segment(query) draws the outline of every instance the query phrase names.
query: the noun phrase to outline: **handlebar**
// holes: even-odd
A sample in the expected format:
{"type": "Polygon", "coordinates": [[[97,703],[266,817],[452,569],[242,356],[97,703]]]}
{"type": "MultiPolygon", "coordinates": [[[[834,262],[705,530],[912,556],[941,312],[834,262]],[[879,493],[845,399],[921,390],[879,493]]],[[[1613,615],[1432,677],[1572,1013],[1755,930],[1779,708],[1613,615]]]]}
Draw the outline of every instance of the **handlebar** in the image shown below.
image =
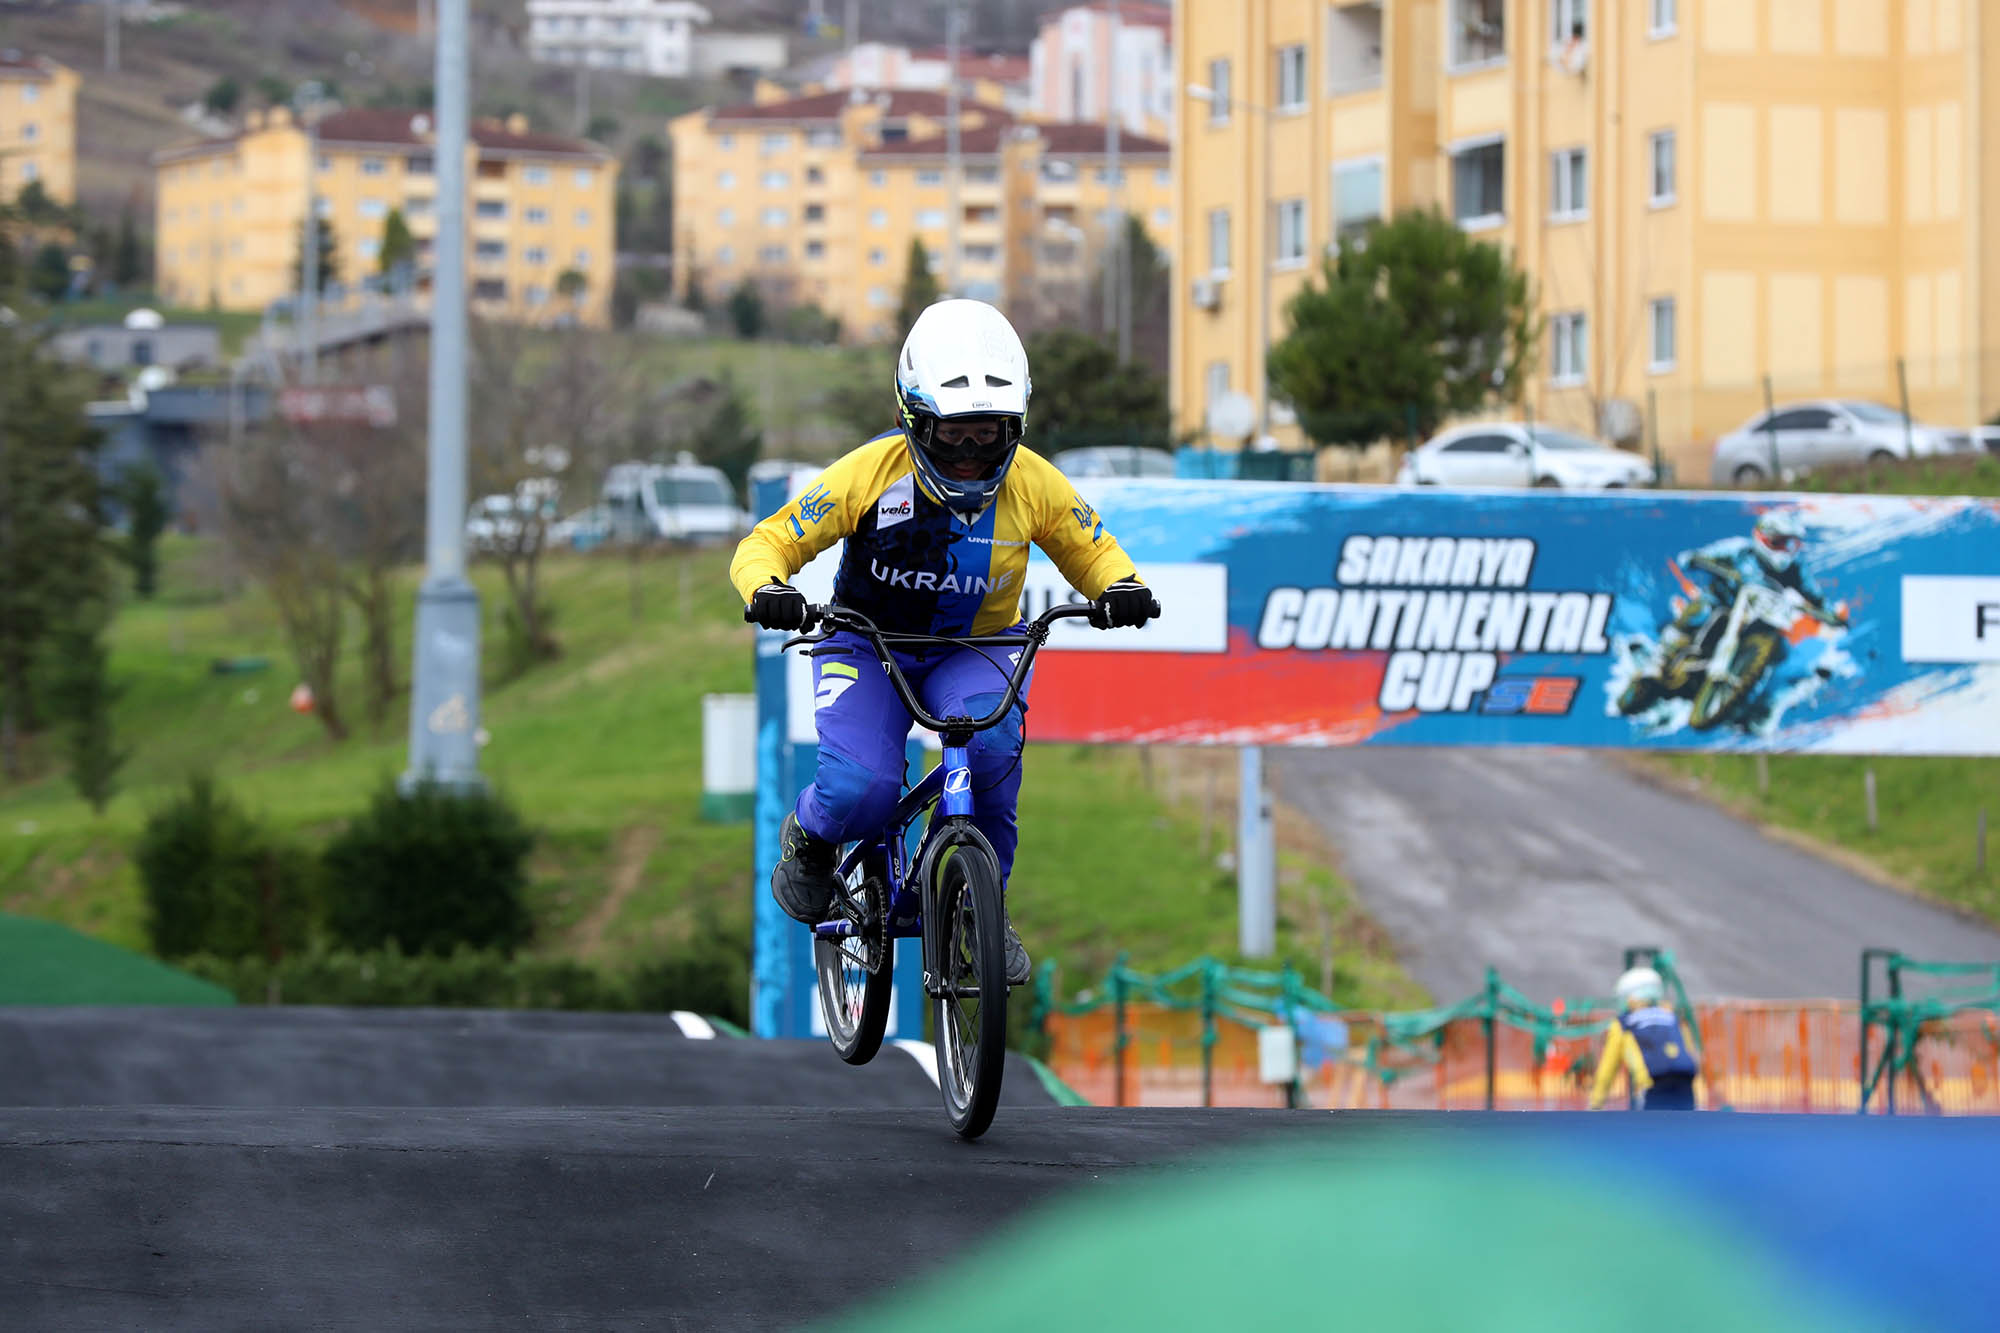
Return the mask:
{"type": "Polygon", "coordinates": [[[836,604],[809,604],[803,633],[786,640],[782,649],[823,642],[841,630],[867,639],[884,666],[901,701],[917,724],[940,734],[977,732],[995,726],[1012,710],[1037,653],[1047,639],[1051,626],[1058,620],[1091,616],[1094,608],[1086,603],[1066,603],[1053,606],[1015,633],[963,637],[882,632],[867,616],[836,604]],[[1022,649],[1000,702],[990,714],[981,719],[959,716],[941,719],[929,713],[918,699],[888,645],[899,643],[929,643],[968,647],[1002,647],[1022,649]]]}

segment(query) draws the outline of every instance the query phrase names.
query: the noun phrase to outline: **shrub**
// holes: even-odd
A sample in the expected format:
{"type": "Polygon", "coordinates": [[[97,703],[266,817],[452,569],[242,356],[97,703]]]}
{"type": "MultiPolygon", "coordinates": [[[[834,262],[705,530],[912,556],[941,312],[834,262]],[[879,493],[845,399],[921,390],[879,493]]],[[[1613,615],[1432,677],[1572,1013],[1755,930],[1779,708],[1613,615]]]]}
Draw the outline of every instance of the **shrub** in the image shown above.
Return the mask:
{"type": "Polygon", "coordinates": [[[533,926],[525,901],[526,859],[534,844],[534,835],[504,798],[489,792],[460,792],[425,783],[405,795],[389,784],[379,791],[367,811],[326,847],[323,857],[328,899],[327,920],[335,944],[358,952],[394,945],[411,954],[450,954],[461,946],[508,954],[529,940],[533,926]]]}
{"type": "Polygon", "coordinates": [[[149,938],[155,954],[171,959],[200,952],[231,959],[257,954],[269,960],[305,946],[312,933],[317,904],[311,859],[298,849],[279,841],[247,814],[208,775],[196,775],[177,798],[149,817],[139,838],[134,857],[143,885],[149,938]]]}

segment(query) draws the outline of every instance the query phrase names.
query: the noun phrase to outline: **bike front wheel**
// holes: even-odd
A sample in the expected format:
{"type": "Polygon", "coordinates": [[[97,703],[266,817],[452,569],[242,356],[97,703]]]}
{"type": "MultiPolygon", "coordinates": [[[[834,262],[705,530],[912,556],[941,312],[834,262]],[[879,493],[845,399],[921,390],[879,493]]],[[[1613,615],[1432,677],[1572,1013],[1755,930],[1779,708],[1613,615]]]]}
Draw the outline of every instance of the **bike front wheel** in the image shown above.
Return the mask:
{"type": "Polygon", "coordinates": [[[814,936],[814,954],[819,1006],[829,1040],[842,1060],[855,1066],[867,1063],[876,1055],[883,1039],[892,998],[894,940],[888,933],[887,889],[879,875],[864,861],[851,882],[840,886],[835,909],[855,924],[858,933],[843,937],[814,936]]]}
{"type": "Polygon", "coordinates": [[[938,1065],[938,1079],[951,1123],[961,1138],[977,1138],[990,1126],[998,1101],[1004,1070],[1008,986],[1006,978],[1005,927],[1000,874],[990,852],[975,843],[961,843],[945,848],[936,864],[932,902],[938,923],[940,993],[932,998],[933,1036],[938,1065]]]}

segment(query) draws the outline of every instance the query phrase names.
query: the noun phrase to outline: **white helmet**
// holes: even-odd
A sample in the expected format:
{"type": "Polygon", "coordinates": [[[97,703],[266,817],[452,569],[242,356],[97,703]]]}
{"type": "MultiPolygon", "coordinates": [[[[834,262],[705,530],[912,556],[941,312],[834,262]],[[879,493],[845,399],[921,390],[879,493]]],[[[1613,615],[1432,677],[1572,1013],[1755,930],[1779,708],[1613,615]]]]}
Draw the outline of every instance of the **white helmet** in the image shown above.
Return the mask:
{"type": "Polygon", "coordinates": [[[983,301],[951,298],[925,308],[914,323],[899,354],[896,386],[899,422],[909,443],[915,466],[927,488],[947,507],[968,512],[982,508],[1001,487],[1023,434],[1030,389],[1027,355],[1018,335],[1001,311],[983,301]],[[1001,428],[992,444],[967,443],[949,448],[939,446],[935,432],[941,419],[968,417],[997,417],[1001,428]],[[965,478],[946,473],[945,466],[984,463],[977,477],[965,478]]]}
{"type": "Polygon", "coordinates": [[[1773,509],[1760,516],[1753,529],[1757,557],[1774,573],[1786,570],[1796,561],[1805,537],[1805,527],[1793,511],[1773,509]]]}
{"type": "Polygon", "coordinates": [[[1630,1005],[1635,999],[1647,1004],[1659,1004],[1664,997],[1664,984],[1658,972],[1651,967],[1641,966],[1627,970],[1617,981],[1615,991],[1617,998],[1622,1005],[1630,1005]]]}

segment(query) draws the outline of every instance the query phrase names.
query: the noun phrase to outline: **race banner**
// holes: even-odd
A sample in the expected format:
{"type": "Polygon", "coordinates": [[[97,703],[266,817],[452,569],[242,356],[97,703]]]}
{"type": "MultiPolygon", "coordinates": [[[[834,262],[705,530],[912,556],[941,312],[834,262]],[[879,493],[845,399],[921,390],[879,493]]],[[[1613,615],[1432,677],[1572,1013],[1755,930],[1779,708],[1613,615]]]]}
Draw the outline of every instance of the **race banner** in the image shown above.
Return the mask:
{"type": "MultiPolygon", "coordinates": [[[[1091,481],[1085,495],[1161,594],[1168,618],[1144,631],[1097,635],[1065,626],[1038,667],[1029,727],[1035,740],[1260,745],[1555,745],[1659,749],[1961,754],[2000,754],[2000,503],[1978,499],[1616,492],[1584,495],[1245,483],[1091,481]]],[[[1028,575],[1024,612],[1049,596],[1073,596],[1048,564],[1037,561],[1028,575]]]]}

